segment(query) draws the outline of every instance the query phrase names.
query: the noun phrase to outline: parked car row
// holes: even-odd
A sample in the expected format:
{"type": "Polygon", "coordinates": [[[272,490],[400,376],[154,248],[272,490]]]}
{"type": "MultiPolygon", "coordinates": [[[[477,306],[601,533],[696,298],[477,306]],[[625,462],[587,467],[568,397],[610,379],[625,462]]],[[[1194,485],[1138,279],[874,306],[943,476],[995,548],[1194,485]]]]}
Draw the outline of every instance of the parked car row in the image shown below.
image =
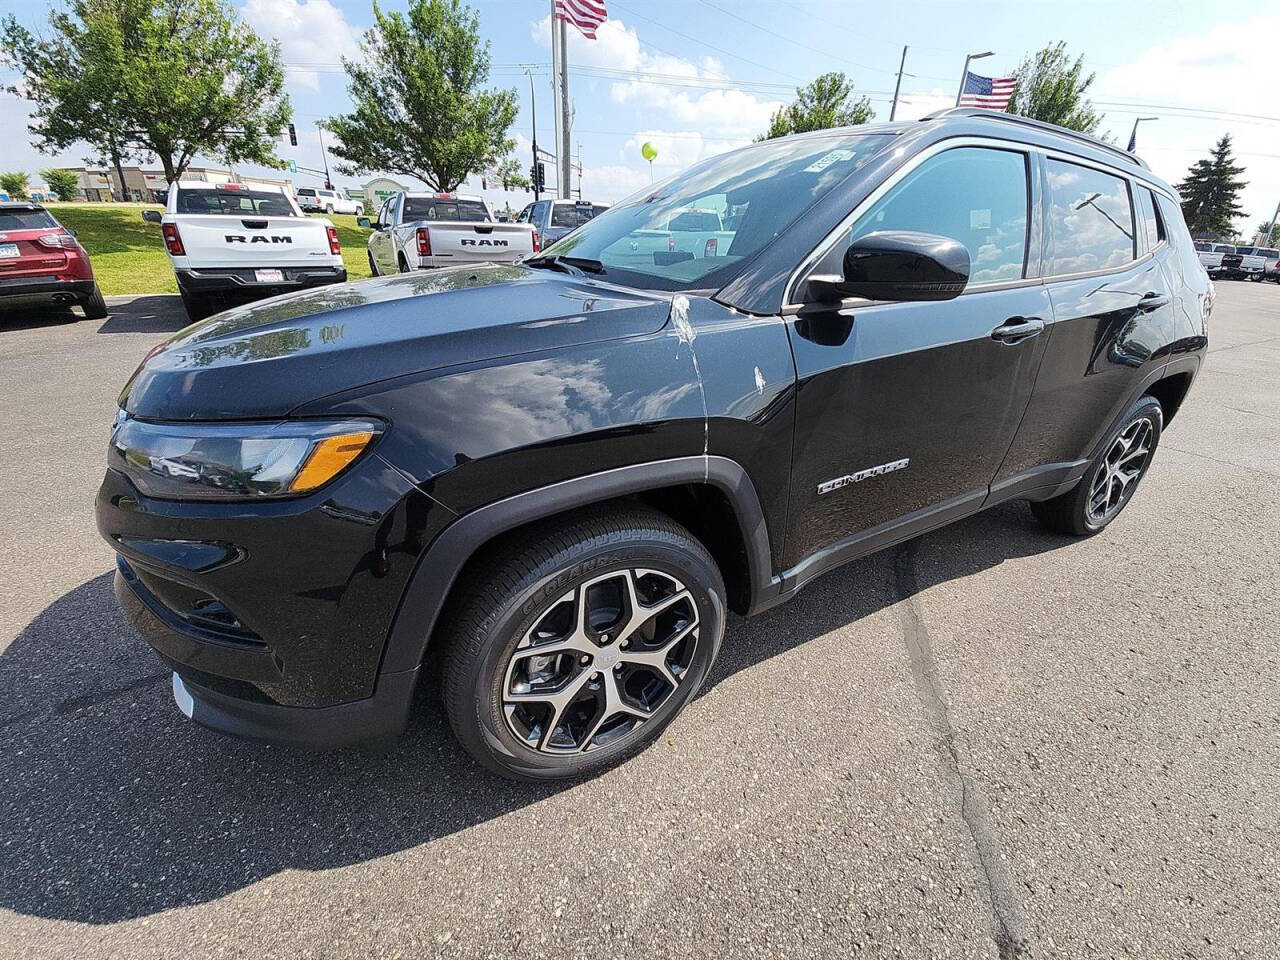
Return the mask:
{"type": "Polygon", "coordinates": [[[1237,246],[1205,240],[1196,240],[1195,245],[1199,260],[1211,277],[1218,279],[1248,279],[1256,282],[1268,279],[1280,282],[1280,249],[1255,246],[1237,246]]]}

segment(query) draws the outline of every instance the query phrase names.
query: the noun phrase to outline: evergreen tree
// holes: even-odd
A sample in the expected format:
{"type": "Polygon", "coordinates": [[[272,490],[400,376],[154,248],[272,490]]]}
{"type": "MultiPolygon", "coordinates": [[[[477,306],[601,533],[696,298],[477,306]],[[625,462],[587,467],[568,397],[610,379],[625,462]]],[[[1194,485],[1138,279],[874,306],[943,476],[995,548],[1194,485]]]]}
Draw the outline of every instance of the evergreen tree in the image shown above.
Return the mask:
{"type": "Polygon", "coordinates": [[[1211,151],[1209,158],[1201,160],[1191,167],[1182,183],[1176,187],[1182,198],[1184,218],[1193,235],[1230,236],[1234,233],[1233,221],[1245,214],[1237,201],[1239,193],[1247,184],[1238,178],[1245,168],[1236,165],[1231,154],[1231,136],[1225,133],[1211,151]]]}

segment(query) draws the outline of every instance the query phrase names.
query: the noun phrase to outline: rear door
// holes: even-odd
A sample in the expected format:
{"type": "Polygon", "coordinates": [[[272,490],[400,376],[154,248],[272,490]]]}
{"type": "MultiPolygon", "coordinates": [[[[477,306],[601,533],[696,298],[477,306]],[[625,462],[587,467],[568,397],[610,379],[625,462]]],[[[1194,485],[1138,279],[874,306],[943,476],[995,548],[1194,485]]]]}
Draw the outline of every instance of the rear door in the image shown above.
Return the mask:
{"type": "Polygon", "coordinates": [[[813,272],[830,274],[851,240],[873,231],[914,231],[946,236],[966,244],[971,258],[970,282],[962,296],[948,302],[808,304],[788,319],[798,377],[792,496],[786,545],[787,563],[810,571],[832,552],[911,533],[978,509],[1023,416],[1044,346],[1042,332],[1052,309],[1038,275],[1040,243],[1028,151],[985,142],[981,145],[940,147],[891,183],[818,262],[813,272]]]}
{"type": "Polygon", "coordinates": [[[1046,243],[1045,277],[1053,311],[1046,352],[1025,418],[996,481],[996,486],[1045,487],[1077,476],[1147,371],[1162,360],[1159,348],[1173,339],[1174,315],[1170,277],[1163,264],[1170,254],[1163,224],[1155,211],[1150,189],[1113,169],[1071,157],[1049,154],[1044,159],[1046,243]]]}
{"type": "Polygon", "coordinates": [[[228,184],[212,189],[179,188],[176,205],[176,221],[187,256],[193,266],[216,267],[260,267],[313,265],[331,256],[324,222],[298,214],[286,196],[278,191],[259,190],[228,184]]]}

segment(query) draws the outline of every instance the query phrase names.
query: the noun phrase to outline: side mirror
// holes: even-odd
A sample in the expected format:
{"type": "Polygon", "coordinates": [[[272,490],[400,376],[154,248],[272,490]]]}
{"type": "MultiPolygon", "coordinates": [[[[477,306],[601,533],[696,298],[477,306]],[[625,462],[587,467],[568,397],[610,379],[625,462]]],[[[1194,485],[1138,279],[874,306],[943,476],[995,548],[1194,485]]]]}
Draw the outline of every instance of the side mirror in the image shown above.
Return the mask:
{"type": "Polygon", "coordinates": [[[365,216],[360,216],[356,218],[358,226],[365,228],[371,228],[372,226],[371,220],[365,216]]]}
{"type": "Polygon", "coordinates": [[[942,301],[954,299],[963,292],[970,276],[970,260],[967,248],[956,240],[937,235],[903,231],[875,231],[855,240],[848,246],[843,259],[843,277],[811,276],[808,284],[818,299],[830,301],[852,296],[881,301],[942,301]]]}
{"type": "Polygon", "coordinates": [[[148,209],[142,210],[142,218],[145,222],[159,224],[162,222],[162,214],[158,211],[148,209]]]}

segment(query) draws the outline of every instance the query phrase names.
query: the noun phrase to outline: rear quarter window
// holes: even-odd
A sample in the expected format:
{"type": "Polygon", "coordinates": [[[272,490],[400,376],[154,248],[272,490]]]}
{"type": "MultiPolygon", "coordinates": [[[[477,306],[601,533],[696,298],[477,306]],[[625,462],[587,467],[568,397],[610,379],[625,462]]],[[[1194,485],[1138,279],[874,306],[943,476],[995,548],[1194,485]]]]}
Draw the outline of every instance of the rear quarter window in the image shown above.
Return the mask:
{"type": "Polygon", "coordinates": [[[1093,168],[1049,158],[1047,162],[1050,207],[1049,222],[1051,240],[1049,276],[1060,276],[1119,268],[1135,259],[1135,227],[1133,209],[1127,180],[1093,168]]]}

